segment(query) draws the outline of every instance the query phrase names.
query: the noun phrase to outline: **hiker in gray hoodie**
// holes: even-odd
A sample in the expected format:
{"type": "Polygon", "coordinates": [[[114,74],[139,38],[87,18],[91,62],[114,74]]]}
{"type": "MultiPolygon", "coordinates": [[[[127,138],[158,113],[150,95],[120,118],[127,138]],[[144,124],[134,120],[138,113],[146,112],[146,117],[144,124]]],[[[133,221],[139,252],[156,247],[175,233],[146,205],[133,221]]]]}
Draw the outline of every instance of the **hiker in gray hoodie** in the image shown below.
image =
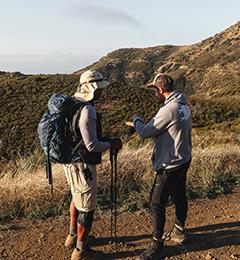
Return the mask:
{"type": "Polygon", "coordinates": [[[171,240],[177,243],[183,243],[186,239],[184,228],[188,207],[185,188],[187,171],[191,161],[191,149],[192,151],[191,134],[192,123],[191,116],[191,112],[187,104],[185,96],[181,93],[174,90],[174,82],[172,78],[165,74],[157,74],[152,83],[147,87],[154,89],[158,98],[164,103],[155,116],[145,125],[143,121],[139,115],[135,115],[132,122],[126,122],[127,125],[134,127],[136,131],[143,139],[148,138],[153,138],[155,143],[152,158],[153,169],[155,170],[156,174],[151,194],[150,206],[153,224],[153,238],[150,247],[142,253],[139,259],[144,260],[153,259],[161,254],[161,250],[164,240],[171,240]],[[175,224],[171,231],[164,233],[165,217],[166,206],[170,196],[175,206],[175,224]]]}

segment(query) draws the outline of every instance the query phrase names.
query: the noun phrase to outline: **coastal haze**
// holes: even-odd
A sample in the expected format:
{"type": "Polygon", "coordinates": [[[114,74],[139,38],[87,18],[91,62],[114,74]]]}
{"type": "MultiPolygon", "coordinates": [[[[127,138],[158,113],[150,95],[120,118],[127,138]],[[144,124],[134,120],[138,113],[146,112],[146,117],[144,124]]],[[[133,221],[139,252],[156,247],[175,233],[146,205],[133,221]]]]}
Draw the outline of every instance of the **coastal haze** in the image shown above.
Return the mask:
{"type": "Polygon", "coordinates": [[[0,64],[1,69],[7,71],[12,72],[16,71],[21,72],[28,74],[44,74],[65,73],[71,73],[75,70],[79,69],[79,67],[84,67],[88,65],[99,58],[97,55],[83,55],[85,54],[80,55],[66,54],[57,53],[55,54],[5,54],[0,54],[0,60],[1,66],[0,64]]]}

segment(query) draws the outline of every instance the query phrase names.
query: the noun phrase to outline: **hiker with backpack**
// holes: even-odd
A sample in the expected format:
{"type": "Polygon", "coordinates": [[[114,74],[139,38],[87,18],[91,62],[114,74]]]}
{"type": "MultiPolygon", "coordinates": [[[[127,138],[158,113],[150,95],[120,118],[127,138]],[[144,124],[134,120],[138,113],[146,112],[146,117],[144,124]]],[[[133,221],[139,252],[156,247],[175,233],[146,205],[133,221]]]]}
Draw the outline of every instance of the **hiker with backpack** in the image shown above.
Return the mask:
{"type": "Polygon", "coordinates": [[[70,230],[64,245],[68,248],[75,248],[72,254],[72,260],[100,259],[104,256],[102,252],[90,249],[89,242],[89,235],[93,221],[97,197],[97,178],[96,165],[101,163],[101,153],[110,149],[116,151],[120,150],[122,146],[121,140],[118,138],[109,138],[103,142],[102,138],[101,119],[100,114],[97,113],[94,106],[94,101],[100,98],[101,94],[103,88],[109,85],[108,81],[104,80],[103,76],[100,72],[93,70],[86,70],[80,77],[80,82],[77,91],[74,95],[75,98],[80,101],[86,103],[79,113],[77,112],[73,117],[73,123],[76,125],[72,127],[77,129],[79,135],[82,139],[82,143],[79,162],[64,165],[64,169],[71,189],[72,199],[70,206],[70,230]]]}
{"type": "Polygon", "coordinates": [[[86,70],[80,77],[80,82],[76,92],[73,97],[60,93],[56,93],[52,95],[48,102],[48,110],[43,116],[38,126],[38,132],[41,146],[47,157],[47,176],[50,184],[53,185],[51,168],[51,162],[61,163],[64,164],[64,170],[71,190],[72,198],[70,206],[70,230],[65,242],[65,248],[75,248],[71,257],[72,260],[86,260],[103,259],[104,253],[90,249],[89,242],[89,235],[93,221],[97,198],[97,178],[96,165],[101,163],[102,152],[109,150],[111,154],[116,154],[122,147],[121,139],[117,138],[102,138],[101,118],[100,114],[96,112],[94,105],[94,101],[100,98],[102,92],[102,88],[107,87],[110,83],[104,79],[102,74],[95,70],[86,70]]]}
{"type": "Polygon", "coordinates": [[[155,116],[145,125],[140,115],[135,115],[132,122],[125,122],[129,126],[134,127],[136,131],[143,139],[150,138],[154,138],[154,148],[152,158],[153,168],[156,174],[150,197],[150,204],[153,226],[153,236],[149,247],[139,257],[140,260],[151,260],[161,256],[161,252],[164,240],[171,240],[180,244],[186,240],[186,235],[184,229],[185,222],[187,215],[188,206],[185,187],[186,183],[186,176],[191,160],[191,152],[192,148],[191,139],[191,126],[192,128],[191,112],[188,106],[184,95],[174,89],[174,82],[172,78],[166,74],[157,74],[152,83],[148,85],[148,88],[154,89],[158,99],[164,103],[155,116]],[[165,217],[166,207],[170,196],[175,206],[175,224],[169,232],[164,233],[165,217]]]}

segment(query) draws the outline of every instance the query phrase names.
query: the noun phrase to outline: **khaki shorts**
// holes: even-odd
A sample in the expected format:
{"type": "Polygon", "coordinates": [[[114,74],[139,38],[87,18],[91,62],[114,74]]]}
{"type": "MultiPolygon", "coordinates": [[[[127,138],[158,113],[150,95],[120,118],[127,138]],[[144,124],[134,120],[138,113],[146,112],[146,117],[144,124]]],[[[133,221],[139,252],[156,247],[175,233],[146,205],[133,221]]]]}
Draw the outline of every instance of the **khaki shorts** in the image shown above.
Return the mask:
{"type": "Polygon", "coordinates": [[[81,211],[87,212],[95,209],[96,207],[97,193],[97,184],[96,167],[93,165],[88,165],[81,163],[74,163],[76,164],[72,164],[64,165],[64,170],[66,174],[67,180],[70,187],[73,200],[76,208],[81,211]],[[84,171],[88,166],[89,172],[90,170],[89,174],[85,174],[84,171]]]}

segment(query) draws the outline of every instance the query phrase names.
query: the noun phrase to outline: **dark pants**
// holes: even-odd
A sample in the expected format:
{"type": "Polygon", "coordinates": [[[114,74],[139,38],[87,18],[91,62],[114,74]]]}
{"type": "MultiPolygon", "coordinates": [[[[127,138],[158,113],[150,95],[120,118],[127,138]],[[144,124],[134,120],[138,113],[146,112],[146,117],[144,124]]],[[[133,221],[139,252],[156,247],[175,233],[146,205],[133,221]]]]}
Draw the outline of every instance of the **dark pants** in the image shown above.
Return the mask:
{"type": "Polygon", "coordinates": [[[153,236],[157,238],[161,238],[164,231],[166,206],[168,202],[169,196],[175,205],[175,217],[176,215],[175,223],[183,227],[184,226],[187,215],[188,206],[186,194],[186,175],[190,164],[190,160],[188,162],[174,169],[168,170],[161,170],[157,172],[151,194],[150,207],[152,215],[153,225],[153,236]]]}

